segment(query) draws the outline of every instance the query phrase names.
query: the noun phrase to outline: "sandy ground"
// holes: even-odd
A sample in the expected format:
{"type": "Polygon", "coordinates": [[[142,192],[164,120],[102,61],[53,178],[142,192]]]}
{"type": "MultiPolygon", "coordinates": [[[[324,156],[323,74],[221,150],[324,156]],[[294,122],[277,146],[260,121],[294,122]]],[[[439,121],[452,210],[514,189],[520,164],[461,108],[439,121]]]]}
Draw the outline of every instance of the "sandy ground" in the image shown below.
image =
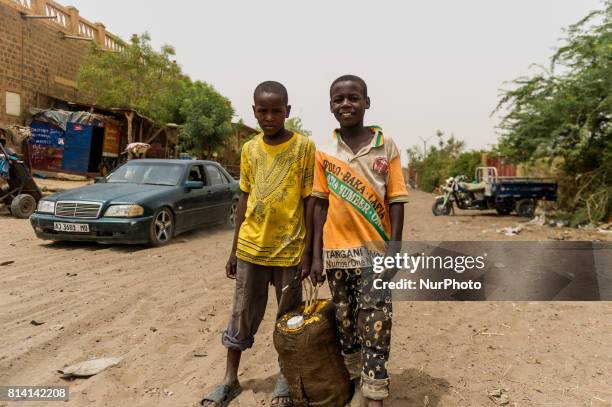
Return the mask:
{"type": "MultiPolygon", "coordinates": [[[[234,284],[223,275],[232,235],[230,230],[206,229],[182,235],[167,247],[158,248],[52,243],[36,239],[27,220],[17,220],[4,214],[0,216],[0,262],[15,261],[0,268],[0,385],[69,385],[70,402],[0,402],[0,406],[195,406],[200,396],[223,376],[225,351],[219,340],[227,321],[234,284]],[[67,364],[102,356],[122,356],[121,364],[89,379],[61,380],[56,370],[67,364]],[[45,322],[39,326],[31,325],[30,320],[45,322]],[[206,356],[194,357],[194,350],[206,356]]],[[[436,302],[398,302],[394,304],[394,325],[390,369],[392,395],[387,406],[495,406],[486,394],[493,389],[506,389],[510,406],[612,406],[612,303],[482,302],[478,303],[436,302]]],[[[519,223],[519,218],[480,212],[462,212],[453,217],[433,217],[430,210],[432,195],[414,192],[407,208],[405,238],[415,240],[543,240],[553,238],[580,240],[611,240],[610,234],[560,228],[530,226],[516,237],[506,237],[495,230],[519,223]]],[[[271,336],[275,306],[270,295],[268,311],[256,339],[255,347],[244,354],[240,378],[245,391],[231,406],[267,406],[277,372],[271,336]]]]}

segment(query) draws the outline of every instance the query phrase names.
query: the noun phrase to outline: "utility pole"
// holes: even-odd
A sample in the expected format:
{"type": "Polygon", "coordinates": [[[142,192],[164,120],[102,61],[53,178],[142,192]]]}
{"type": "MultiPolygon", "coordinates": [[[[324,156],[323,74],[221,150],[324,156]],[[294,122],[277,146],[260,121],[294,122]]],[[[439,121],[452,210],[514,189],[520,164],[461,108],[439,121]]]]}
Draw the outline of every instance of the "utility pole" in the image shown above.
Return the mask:
{"type": "Polygon", "coordinates": [[[427,155],[427,141],[428,141],[432,138],[430,137],[426,139],[423,139],[423,138],[419,136],[419,139],[423,142],[424,148],[423,157],[424,159],[427,155]]]}

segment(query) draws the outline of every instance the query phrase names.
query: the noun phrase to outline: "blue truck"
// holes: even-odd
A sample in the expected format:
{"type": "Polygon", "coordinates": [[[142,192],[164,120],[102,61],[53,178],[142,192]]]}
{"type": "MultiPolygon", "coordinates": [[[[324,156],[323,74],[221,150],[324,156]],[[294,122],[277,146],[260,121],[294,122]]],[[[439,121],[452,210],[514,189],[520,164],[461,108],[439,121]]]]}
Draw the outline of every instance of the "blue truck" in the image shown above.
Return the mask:
{"type": "Polygon", "coordinates": [[[467,182],[467,177],[463,175],[449,178],[439,187],[443,194],[436,197],[432,209],[434,216],[449,215],[454,212],[454,205],[461,209],[470,210],[478,210],[495,209],[500,215],[507,215],[514,211],[520,216],[533,218],[537,202],[541,200],[550,201],[556,201],[558,186],[556,180],[549,178],[511,177],[499,177],[495,167],[477,167],[475,177],[475,182],[467,182]]]}

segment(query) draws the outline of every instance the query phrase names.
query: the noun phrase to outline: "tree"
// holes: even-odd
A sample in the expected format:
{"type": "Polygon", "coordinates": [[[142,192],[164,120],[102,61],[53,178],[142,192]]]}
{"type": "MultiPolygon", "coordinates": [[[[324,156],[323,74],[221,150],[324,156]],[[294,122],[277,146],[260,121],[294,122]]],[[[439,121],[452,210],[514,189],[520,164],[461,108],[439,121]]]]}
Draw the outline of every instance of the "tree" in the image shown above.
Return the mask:
{"type": "Polygon", "coordinates": [[[437,146],[432,146],[424,156],[418,152],[420,150],[416,146],[407,150],[410,165],[417,169],[419,180],[419,189],[428,192],[432,192],[441,184],[444,179],[450,175],[453,163],[460,155],[464,148],[465,143],[457,139],[452,135],[445,141],[443,131],[438,130],[436,133],[437,140],[437,146]]]}
{"type": "MultiPolygon", "coordinates": [[[[168,45],[163,45],[158,53],[150,44],[150,36],[146,33],[139,36],[135,34],[120,53],[101,49],[93,43],[86,56],[84,64],[80,67],[77,80],[79,90],[93,100],[95,104],[107,107],[114,107],[134,109],[158,122],[168,122],[176,118],[176,105],[172,102],[178,100],[185,87],[190,81],[188,77],[182,74],[180,68],[170,57],[175,55],[174,49],[168,45]]],[[[128,144],[134,141],[132,129],[134,113],[129,111],[124,113],[127,120],[127,132],[128,144]]]]}
{"type": "Polygon", "coordinates": [[[470,180],[474,177],[477,167],[481,166],[481,158],[484,151],[468,151],[466,152],[461,152],[457,157],[451,164],[449,168],[448,176],[466,175],[470,180]]]}
{"type": "Polygon", "coordinates": [[[464,175],[468,177],[468,179],[473,179],[476,173],[476,169],[482,165],[481,156],[482,158],[483,151],[465,151],[458,155],[456,159],[452,162],[448,170],[448,176],[453,177],[460,175],[464,175]]]}
{"type": "Polygon", "coordinates": [[[564,45],[557,50],[551,58],[550,67],[530,77],[522,77],[513,81],[514,89],[504,91],[496,110],[508,109],[501,122],[502,134],[499,145],[499,150],[517,161],[526,161],[542,157],[561,157],[564,163],[563,168],[569,179],[561,185],[560,205],[572,215],[573,224],[599,221],[609,217],[612,209],[612,0],[606,0],[603,10],[593,12],[566,30],[567,34],[564,45]]]}
{"type": "Polygon", "coordinates": [[[312,135],[312,132],[303,128],[302,125],[303,127],[302,121],[300,117],[291,117],[285,121],[285,127],[286,129],[303,135],[309,137],[312,135]]]}
{"type": "Polygon", "coordinates": [[[206,158],[210,158],[215,150],[224,145],[228,137],[232,134],[231,119],[234,112],[229,100],[218,93],[212,86],[197,80],[187,88],[180,104],[180,115],[184,124],[181,135],[181,144],[183,149],[188,150],[206,158]]]}
{"type": "MultiPolygon", "coordinates": [[[[96,104],[103,106],[135,109],[157,122],[182,124],[181,144],[182,148],[203,156],[210,157],[213,151],[222,145],[231,132],[231,119],[233,112],[231,103],[211,86],[202,82],[192,82],[190,78],[182,73],[180,68],[172,58],[175,54],[172,46],[164,45],[158,52],[151,46],[149,34],[145,33],[139,36],[134,34],[122,52],[110,52],[102,50],[94,45],[90,50],[78,74],[79,89],[93,98],[96,104]]],[[[125,112],[128,123],[128,142],[132,141],[131,131],[133,112],[125,112]]]]}
{"type": "Polygon", "coordinates": [[[160,51],[155,51],[150,42],[150,36],[145,33],[141,35],[133,35],[123,51],[115,52],[104,50],[93,44],[88,53],[79,71],[77,80],[79,90],[92,98],[95,104],[107,107],[118,107],[135,109],[155,120],[166,122],[174,115],[175,109],[170,102],[180,95],[189,79],[181,73],[181,69],[171,58],[175,53],[173,47],[166,45],[162,46],[160,51]]]}

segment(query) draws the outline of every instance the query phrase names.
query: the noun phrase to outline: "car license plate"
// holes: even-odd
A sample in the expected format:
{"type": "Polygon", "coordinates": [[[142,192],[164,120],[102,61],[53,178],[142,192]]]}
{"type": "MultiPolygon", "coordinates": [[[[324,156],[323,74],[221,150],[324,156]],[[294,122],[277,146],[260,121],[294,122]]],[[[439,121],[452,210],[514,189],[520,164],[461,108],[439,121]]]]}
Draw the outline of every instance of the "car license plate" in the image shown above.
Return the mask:
{"type": "Polygon", "coordinates": [[[58,222],[54,222],[54,230],[60,232],[68,232],[85,233],[89,232],[89,225],[87,224],[70,223],[58,222]]]}

